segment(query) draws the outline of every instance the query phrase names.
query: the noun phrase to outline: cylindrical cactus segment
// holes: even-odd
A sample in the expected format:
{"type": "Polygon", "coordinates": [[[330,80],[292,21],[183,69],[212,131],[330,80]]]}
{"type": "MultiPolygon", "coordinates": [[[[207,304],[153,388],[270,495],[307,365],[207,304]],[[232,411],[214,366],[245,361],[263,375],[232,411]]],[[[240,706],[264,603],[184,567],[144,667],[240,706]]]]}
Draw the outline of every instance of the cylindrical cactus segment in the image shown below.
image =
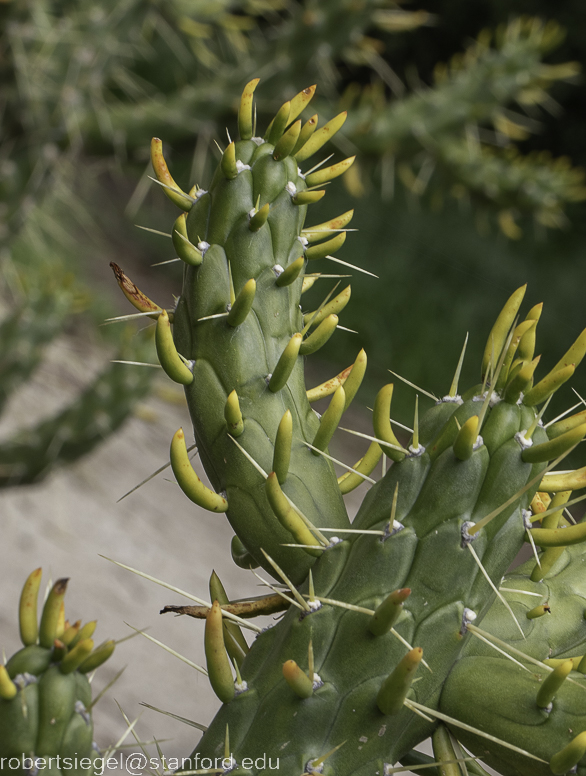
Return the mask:
{"type": "MultiPolygon", "coordinates": [[[[174,313],[174,349],[167,346],[167,318],[158,323],[158,350],[163,368],[174,380],[184,383],[199,453],[216,495],[194,478],[176,438],[172,455],[178,480],[197,504],[227,511],[228,518],[248,552],[272,573],[260,549],[264,549],[295,582],[304,579],[313,559],[304,551],[282,546],[292,542],[292,535],[274,514],[265,491],[264,476],[274,469],[275,443],[283,416],[291,413],[290,452],[285,456],[281,438],[277,459],[278,477],[293,505],[314,524],[325,527],[347,527],[349,523],[332,465],[324,456],[317,459],[305,445],[326,436],[306,397],[302,357],[319,349],[336,330],[339,312],[349,297],[349,287],[314,320],[315,330],[306,334],[300,304],[308,240],[320,240],[347,226],[351,212],[304,231],[307,204],[323,196],[302,197],[307,185],[295,157],[296,148],[306,159],[343,125],[340,117],[325,126],[308,147],[309,135],[297,118],[314,93],[314,87],[305,90],[281,107],[263,139],[253,136],[252,97],[258,79],[245,86],[240,106],[239,126],[242,139],[228,145],[207,192],[186,200],[167,170],[158,141],[153,142],[153,159],[166,192],[188,213],[175,224],[175,246],[186,243],[185,262],[183,290],[174,313]],[[281,471],[286,460],[289,471],[281,471]]],[[[327,169],[325,180],[342,173],[349,161],[327,169]]]]}
{"type": "MultiPolygon", "coordinates": [[[[84,637],[72,649],[53,635],[58,631],[67,580],[58,580],[50,591],[41,616],[41,624],[37,625],[36,597],[41,578],[41,569],[37,569],[28,577],[23,588],[19,609],[20,631],[25,646],[0,667],[0,763],[12,762],[10,771],[21,776],[33,773],[45,757],[45,767],[53,773],[94,774],[100,771],[100,752],[95,748],[91,712],[92,698],[91,687],[85,673],[95,669],[111,655],[114,649],[114,641],[107,642],[94,650],[92,638],[84,637]],[[66,767],[69,756],[86,765],[66,767]],[[47,765],[49,757],[56,758],[52,766],[47,765]]],[[[95,628],[95,623],[88,623],[87,634],[95,628]]]]}

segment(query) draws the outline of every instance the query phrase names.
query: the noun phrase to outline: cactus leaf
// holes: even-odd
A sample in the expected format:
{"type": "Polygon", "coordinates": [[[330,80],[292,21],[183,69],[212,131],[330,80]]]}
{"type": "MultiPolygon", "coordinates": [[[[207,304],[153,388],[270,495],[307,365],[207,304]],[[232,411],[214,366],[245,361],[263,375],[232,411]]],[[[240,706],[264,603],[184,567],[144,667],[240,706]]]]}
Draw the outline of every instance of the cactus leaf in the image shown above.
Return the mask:
{"type": "Polygon", "coordinates": [[[548,493],[554,493],[558,491],[569,490],[578,490],[586,487],[586,466],[576,470],[561,474],[554,472],[549,473],[544,476],[539,486],[539,490],[548,493]]]}
{"type": "Polygon", "coordinates": [[[302,335],[298,333],[293,335],[281,355],[269,380],[268,387],[274,393],[282,389],[286,384],[297,360],[302,342],[302,335]]]}
{"type": "Polygon", "coordinates": [[[316,326],[322,322],[325,318],[331,314],[339,314],[349,302],[351,294],[351,287],[349,284],[344,290],[317,311],[304,314],[304,325],[316,326]]]}
{"type": "Polygon", "coordinates": [[[67,653],[60,662],[59,667],[62,674],[68,674],[78,669],[81,664],[88,658],[94,647],[94,643],[91,638],[87,638],[80,641],[71,649],[67,653]]]}
{"type": "Polygon", "coordinates": [[[228,325],[235,327],[239,326],[245,321],[251,309],[255,298],[256,290],[256,281],[253,279],[249,279],[239,292],[232,305],[227,318],[228,325]]]}
{"type": "Polygon", "coordinates": [[[267,222],[270,211],[270,206],[268,202],[264,206],[257,210],[253,211],[249,214],[249,230],[252,232],[256,232],[267,222]]]}
{"type": "Polygon", "coordinates": [[[292,98],[290,102],[289,115],[289,122],[294,121],[303,111],[307,106],[315,94],[316,88],[315,84],[304,89],[292,98]]]}
{"type": "Polygon", "coordinates": [[[277,476],[275,472],[271,472],[266,480],[265,489],[270,505],[282,526],[291,533],[295,541],[307,548],[306,550],[310,555],[319,556],[321,552],[310,548],[319,543],[306,525],[302,519],[292,507],[281,489],[277,476]]]}
{"type": "Polygon", "coordinates": [[[158,317],[155,334],[155,341],[158,359],[161,365],[166,374],[175,382],[184,385],[190,385],[193,381],[193,372],[178,352],[174,342],[169,319],[167,312],[164,309],[158,317]]]}
{"type": "Polygon", "coordinates": [[[162,186],[167,197],[176,205],[184,211],[189,211],[194,203],[194,198],[185,193],[176,183],[170,173],[163,155],[162,146],[162,141],[158,138],[153,138],[151,142],[151,161],[157,180],[162,186]]]}
{"type": "Polygon", "coordinates": [[[229,433],[234,437],[238,437],[243,433],[244,429],[243,419],[240,407],[238,396],[234,389],[227,398],[224,410],[224,414],[229,433]]]}
{"type": "Polygon", "coordinates": [[[494,363],[498,362],[500,355],[520,306],[526,291],[526,284],[515,291],[507,301],[492,328],[488,338],[483,357],[481,374],[484,379],[488,371],[491,358],[494,363]]]}
{"type": "Polygon", "coordinates": [[[469,418],[459,431],[453,445],[453,450],[456,457],[460,460],[464,461],[469,459],[473,451],[478,439],[479,421],[479,417],[476,415],[469,418]]]}
{"type": "Polygon", "coordinates": [[[511,404],[515,404],[519,399],[522,392],[531,386],[533,375],[541,357],[539,356],[532,361],[522,366],[516,374],[511,374],[509,382],[505,389],[503,396],[504,400],[511,404]]]}
{"type": "Polygon", "coordinates": [[[460,768],[459,761],[454,750],[452,739],[448,730],[445,726],[441,724],[437,726],[432,735],[432,742],[433,752],[440,769],[441,776],[461,776],[462,772],[460,768]]]}
{"type": "Polygon", "coordinates": [[[279,484],[283,484],[286,480],[289,468],[291,454],[292,436],[293,425],[291,411],[288,409],[283,415],[279,424],[275,440],[273,460],[273,470],[277,477],[279,484]]]}
{"type": "Polygon", "coordinates": [[[575,364],[570,365],[554,370],[551,372],[525,394],[522,401],[525,406],[535,406],[543,402],[556,392],[567,380],[571,378],[575,370],[575,364]]]}
{"type": "Polygon", "coordinates": [[[143,294],[117,264],[111,262],[110,264],[120,288],[125,296],[136,309],[144,313],[152,313],[148,316],[156,320],[163,309],[143,294]]]}
{"type": "MultiPolygon", "coordinates": [[[[533,360],[536,341],[536,326],[527,330],[523,335],[517,349],[517,355],[520,360],[527,362],[533,360]]],[[[539,303],[532,308],[526,316],[526,320],[535,320],[537,324],[540,319],[543,307],[543,303],[539,303]]]]}
{"type": "Polygon", "coordinates": [[[324,197],[326,192],[323,188],[322,190],[303,190],[295,193],[292,197],[293,204],[299,206],[313,204],[319,201],[324,197]]]}
{"type": "Polygon", "coordinates": [[[225,647],[222,611],[219,602],[215,599],[206,617],[206,621],[204,643],[208,675],[212,688],[222,703],[228,703],[234,698],[235,690],[232,670],[227,652],[225,647]]]}
{"type": "Polygon", "coordinates": [[[379,444],[372,441],[366,453],[352,468],[354,471],[345,473],[338,478],[338,484],[342,494],[347,494],[353,490],[364,482],[364,477],[359,475],[370,475],[380,459],[383,452],[379,444]]]}
{"type": "Polygon", "coordinates": [[[342,231],[330,240],[308,247],[305,251],[305,258],[309,261],[322,259],[329,255],[334,253],[340,249],[346,240],[346,232],[342,231]]]}
{"type": "Polygon", "coordinates": [[[53,646],[53,642],[57,636],[59,628],[59,621],[61,616],[63,599],[66,592],[68,580],[67,577],[57,580],[50,591],[43,607],[39,629],[39,646],[49,649],[53,646]]]}
{"type": "Polygon", "coordinates": [[[304,699],[311,697],[313,693],[313,682],[297,664],[294,660],[288,660],[283,665],[283,675],[288,685],[299,698],[304,699]]]}
{"type": "Polygon", "coordinates": [[[375,435],[378,439],[384,440],[389,445],[382,448],[384,453],[394,461],[401,461],[405,455],[392,429],[390,421],[390,409],[394,386],[391,382],[378,391],[373,412],[373,424],[375,435]]]}
{"type": "Polygon", "coordinates": [[[16,695],[18,690],[16,684],[12,681],[4,664],[0,664],[0,698],[7,701],[12,700],[16,695]]]}
{"type": "Polygon", "coordinates": [[[386,633],[395,625],[403,610],[403,604],[411,593],[410,587],[391,592],[376,609],[368,626],[371,633],[376,636],[380,636],[386,633]]]}
{"type": "Polygon", "coordinates": [[[532,528],[529,532],[538,546],[545,547],[566,547],[586,541],[586,521],[570,526],[556,529],[532,528]]]}
{"type": "Polygon", "coordinates": [[[537,694],[536,703],[539,708],[547,709],[564,682],[573,668],[572,660],[567,660],[561,665],[556,667],[543,681],[540,686],[537,694]]]}
{"type": "Polygon", "coordinates": [[[186,214],[182,213],[176,220],[172,232],[172,241],[178,256],[182,261],[191,266],[199,266],[203,260],[203,254],[189,239],[187,235],[186,222],[186,214]]]}
{"type": "Polygon", "coordinates": [[[316,130],[318,125],[318,115],[314,114],[303,126],[300,133],[296,147],[293,150],[292,155],[295,157],[298,150],[303,147],[316,130]]]}
{"type": "MultiPolygon", "coordinates": [[[[343,386],[339,386],[335,392],[326,411],[321,419],[319,428],[313,440],[313,446],[319,450],[324,451],[327,447],[334,433],[338,426],[345,408],[345,392],[343,386]]],[[[313,454],[318,454],[312,450],[313,454]]]]}
{"type": "Polygon", "coordinates": [[[281,136],[275,145],[273,153],[273,160],[281,160],[289,156],[292,152],[298,141],[301,129],[301,120],[298,120],[281,136]]]}
{"type": "Polygon", "coordinates": [[[305,264],[305,258],[301,256],[293,262],[283,271],[279,275],[276,280],[276,285],[279,287],[285,287],[292,284],[299,276],[303,269],[305,264]]]}
{"type": "Polygon", "coordinates": [[[265,135],[265,140],[269,143],[275,145],[283,134],[289,122],[292,118],[290,117],[291,111],[291,102],[288,101],[281,106],[269,126],[265,135]]]}
{"type": "Polygon", "coordinates": [[[552,772],[556,776],[561,776],[572,770],[582,758],[586,752],[586,730],[573,738],[573,740],[551,758],[549,765],[552,772]]]}
{"type": "Polygon", "coordinates": [[[40,586],[42,574],[42,569],[38,568],[30,574],[24,584],[19,603],[19,627],[21,640],[24,646],[36,644],[38,639],[38,625],[37,614],[38,594],[40,586]]]}
{"type": "Polygon", "coordinates": [[[522,451],[522,458],[525,463],[538,463],[547,462],[567,452],[581,441],[586,434],[586,424],[583,424],[549,441],[526,448],[522,451]]]}
{"type": "Polygon", "coordinates": [[[336,232],[346,227],[351,220],[354,214],[354,210],[350,210],[337,217],[333,218],[328,221],[303,229],[302,236],[310,243],[316,242],[330,236],[336,232]]]}
{"type": "Polygon", "coordinates": [[[305,179],[307,187],[319,186],[338,177],[346,172],[351,166],[355,160],[355,156],[352,156],[332,166],[318,170],[314,172],[307,174],[305,179]]]}
{"type": "Polygon", "coordinates": [[[243,91],[241,97],[238,115],[238,123],[240,138],[243,140],[250,140],[253,135],[253,95],[260,78],[256,78],[248,82],[243,91]]]}
{"type": "Polygon", "coordinates": [[[555,366],[552,371],[554,373],[572,364],[576,367],[580,364],[586,353],[586,329],[584,329],[574,343],[555,366]]]}
{"type": "Polygon", "coordinates": [[[547,614],[551,614],[551,608],[546,604],[542,604],[526,612],[526,617],[530,620],[537,619],[547,614]]]}
{"type": "Polygon", "coordinates": [[[344,111],[328,122],[321,128],[312,134],[311,138],[306,141],[295,153],[296,160],[300,162],[304,161],[310,157],[324,146],[341,128],[345,122],[347,117],[347,112],[344,111]]]}
{"type": "Polygon", "coordinates": [[[108,640],[99,646],[78,666],[77,670],[81,673],[89,673],[93,671],[108,660],[115,650],[116,642],[113,640],[108,640]]]}
{"type": "Polygon", "coordinates": [[[228,503],[226,499],[205,486],[194,471],[188,456],[183,429],[179,429],[172,438],[170,454],[171,467],[179,485],[187,497],[199,506],[213,512],[225,512],[228,508],[228,503]]]}
{"type": "Polygon", "coordinates": [[[383,683],[376,698],[378,709],[385,715],[392,715],[397,714],[402,710],[404,702],[410,689],[417,670],[422,660],[423,652],[422,648],[413,648],[402,659],[393,671],[383,683]]]}
{"type": "Polygon", "coordinates": [[[312,334],[311,334],[301,342],[299,350],[299,355],[310,355],[320,349],[329,339],[333,334],[337,327],[338,323],[338,316],[334,314],[330,314],[322,321],[312,334]]]}
{"type": "Polygon", "coordinates": [[[235,179],[238,175],[238,169],[237,165],[235,143],[231,142],[223,153],[220,165],[220,167],[226,179],[231,180],[235,179]]]}

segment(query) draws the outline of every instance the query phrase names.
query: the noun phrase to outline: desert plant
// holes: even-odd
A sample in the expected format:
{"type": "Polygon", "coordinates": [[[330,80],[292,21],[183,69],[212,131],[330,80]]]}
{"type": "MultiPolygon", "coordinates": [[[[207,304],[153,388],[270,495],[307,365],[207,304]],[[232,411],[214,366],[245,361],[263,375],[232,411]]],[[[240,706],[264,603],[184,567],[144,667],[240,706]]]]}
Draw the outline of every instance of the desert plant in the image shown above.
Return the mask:
{"type": "Polygon", "coordinates": [[[0,768],[19,774],[33,773],[43,769],[53,773],[68,772],[75,774],[87,773],[99,753],[93,740],[92,691],[87,675],[105,662],[114,651],[115,641],[109,640],[94,648],[93,636],[96,626],[95,620],[82,626],[81,620],[71,623],[65,619],[64,600],[68,579],[58,579],[48,592],[39,622],[37,612],[37,601],[43,571],[39,568],[31,573],[24,584],[19,605],[19,628],[23,646],[0,669],[0,768]]]}
{"type": "Polygon", "coordinates": [[[457,737],[479,759],[498,765],[504,775],[564,773],[583,764],[586,750],[579,678],[567,676],[582,660],[553,669],[543,662],[545,642],[557,658],[582,645],[584,625],[568,607],[546,607],[551,588],[564,586],[562,571],[567,564],[579,575],[580,551],[563,548],[585,540],[584,524],[569,526],[561,513],[572,491],[583,487],[583,472],[552,471],[586,434],[585,413],[543,424],[548,399],[571,377],[586,351],[585,332],[546,375],[534,383],[536,330],[542,307],[537,304],[519,319],[525,286],[514,292],[493,325],[482,357],[480,383],[462,392],[458,384],[463,355],[446,395],[420,416],[416,400],[411,440],[401,445],[390,418],[393,384],[381,388],[374,405],[372,442],[362,459],[338,479],[326,448],[365,373],[366,357],[361,351],[353,365],[322,385],[305,390],[302,357],[316,351],[334,334],[351,289],[332,288],[316,311],[300,312],[302,291],[332,275],[306,269],[326,260],[330,271],[345,240],[351,211],[318,225],[304,226],[306,209],[326,193],[320,187],[347,170],[354,159],[300,170],[344,123],[343,113],[318,129],[316,118],[298,119],[314,91],[306,88],[281,107],[262,138],[257,135],[253,115],[254,79],[242,93],[238,123],[241,140],[227,144],[209,189],[181,190],[170,174],[158,139],[152,140],[152,166],[168,197],[183,210],[172,230],[174,248],[184,265],[184,287],[175,307],[168,312],[144,296],[117,266],[113,266],[123,291],[141,312],[156,319],[156,346],[162,368],[174,381],[183,384],[194,425],[196,445],[213,488],[204,485],[192,469],[182,428],[175,433],[169,459],[177,482],[192,501],[214,512],[225,512],[235,531],[233,559],[244,567],[261,566],[279,582],[272,595],[254,602],[230,602],[217,577],[210,580],[211,606],[166,608],[205,618],[207,674],[223,705],[192,755],[191,765],[206,772],[265,773],[269,759],[289,774],[391,774],[395,761],[436,766],[436,773],[485,772],[463,755],[457,737]],[[498,587],[504,573],[526,541],[542,548],[531,575],[539,611],[516,604],[523,626],[498,587]],[[516,628],[538,654],[539,672],[525,665],[532,657],[515,651],[518,666],[509,684],[487,681],[493,658],[473,655],[472,638],[477,634],[499,646],[498,671],[508,679],[516,628]],[[392,464],[368,493],[352,525],[340,497],[372,474],[382,455],[392,464]],[[237,626],[240,617],[287,608],[283,618],[248,645],[237,626]],[[413,753],[413,747],[432,734],[436,765],[413,753]],[[517,726],[502,721],[500,698],[520,716],[517,726]],[[329,397],[329,405],[320,418],[309,402],[329,397]],[[478,629],[485,616],[496,636],[478,629]]]}

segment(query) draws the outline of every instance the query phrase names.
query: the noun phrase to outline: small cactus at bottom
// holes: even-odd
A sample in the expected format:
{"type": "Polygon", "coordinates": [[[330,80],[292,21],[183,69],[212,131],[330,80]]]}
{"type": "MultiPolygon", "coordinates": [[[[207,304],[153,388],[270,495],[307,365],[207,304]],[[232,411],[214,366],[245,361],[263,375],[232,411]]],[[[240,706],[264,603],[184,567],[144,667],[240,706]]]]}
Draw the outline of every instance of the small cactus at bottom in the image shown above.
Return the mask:
{"type": "MultiPolygon", "coordinates": [[[[586,331],[546,376],[535,382],[535,330],[542,307],[533,307],[522,322],[517,319],[526,287],[513,292],[491,329],[481,362],[481,382],[459,393],[460,362],[448,393],[419,417],[417,401],[410,442],[401,444],[390,420],[393,384],[382,387],[374,404],[371,447],[349,473],[337,479],[326,448],[364,374],[365,358],[360,353],[353,367],[312,391],[304,389],[302,358],[324,344],[334,332],[349,292],[333,298],[334,288],[316,311],[300,315],[301,293],[323,273],[304,275],[307,263],[328,258],[341,247],[351,212],[310,228],[303,228],[308,190],[344,172],[351,160],[303,174],[297,164],[324,145],[330,133],[324,126],[306,138],[296,121],[314,91],[308,88],[281,107],[263,138],[253,137],[252,98],[256,80],[245,87],[239,118],[240,140],[228,146],[208,190],[181,191],[166,168],[158,139],[152,143],[153,167],[169,198],[189,213],[176,221],[174,246],[185,265],[183,291],[171,317],[143,298],[133,303],[157,319],[157,349],[163,370],[185,388],[200,455],[214,490],[203,484],[190,465],[183,429],[173,436],[170,462],[179,485],[193,501],[213,512],[226,512],[236,532],[234,558],[242,567],[261,565],[288,590],[276,590],[287,610],[281,620],[235,651],[234,615],[251,616],[248,602],[230,602],[216,579],[211,585],[212,606],[165,608],[206,619],[206,660],[212,686],[223,704],[192,755],[192,765],[231,754],[230,774],[265,774],[267,759],[290,776],[390,776],[397,760],[414,767],[421,760],[413,748],[432,734],[436,773],[456,774],[468,759],[459,746],[458,714],[466,722],[466,708],[445,712],[445,689],[456,681],[475,627],[500,606],[520,633],[524,630],[497,586],[526,540],[542,547],[537,584],[542,586],[562,547],[586,540],[585,523],[562,530],[563,493],[585,486],[578,473],[549,473],[586,435],[584,414],[545,426],[541,420],[550,396],[568,380],[586,353],[586,331]],[[383,453],[391,465],[369,491],[352,525],[340,498],[371,475],[383,453]],[[534,513],[536,493],[555,493],[552,511],[534,513]],[[318,420],[308,402],[312,396],[333,398],[318,420]]],[[[487,740],[478,732],[492,721],[481,696],[466,700],[478,705],[477,728],[462,739],[477,757],[512,746],[522,765],[502,770],[508,776],[530,773],[536,758],[514,739],[487,740]]],[[[554,775],[585,760],[580,731],[586,728],[586,716],[579,712],[572,742],[562,735],[550,735],[540,760],[554,775]]],[[[537,704],[548,702],[569,669],[567,665],[539,690],[537,704]]],[[[495,694],[504,693],[513,708],[524,708],[515,688],[492,682],[495,694]]],[[[273,595],[264,600],[265,611],[275,611],[273,595]]],[[[469,773],[483,773],[476,764],[468,765],[469,773]]],[[[263,600],[253,608],[262,614],[263,600]]]]}
{"type": "Polygon", "coordinates": [[[65,620],[64,600],[68,579],[58,579],[48,593],[39,623],[37,613],[37,602],[42,573],[40,568],[32,572],[25,582],[20,599],[19,614],[20,635],[23,646],[0,669],[0,763],[9,762],[10,772],[24,776],[42,769],[54,774],[69,773],[73,775],[94,773],[93,762],[100,754],[93,739],[92,694],[87,675],[106,661],[114,651],[115,643],[109,640],[96,647],[92,638],[97,623],[89,622],[82,626],[80,621],[71,624],[65,620]]]}

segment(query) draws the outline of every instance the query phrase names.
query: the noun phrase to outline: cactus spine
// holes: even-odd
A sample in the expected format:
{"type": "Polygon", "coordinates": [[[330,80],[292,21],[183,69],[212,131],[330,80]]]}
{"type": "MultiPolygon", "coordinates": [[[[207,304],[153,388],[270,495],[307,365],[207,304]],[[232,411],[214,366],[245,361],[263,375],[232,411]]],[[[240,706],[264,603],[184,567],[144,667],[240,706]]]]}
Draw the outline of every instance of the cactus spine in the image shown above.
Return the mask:
{"type": "MultiPolygon", "coordinates": [[[[288,587],[288,610],[278,624],[258,635],[238,670],[234,688],[222,612],[238,608],[215,597],[213,607],[195,614],[206,617],[206,652],[212,685],[224,704],[193,754],[213,759],[223,754],[227,727],[237,774],[263,773],[255,761],[269,757],[290,774],[327,773],[337,776],[388,774],[397,759],[413,765],[413,747],[433,733],[437,766],[457,766],[463,753],[438,723],[443,720],[459,738],[458,717],[466,719],[466,711],[449,692],[470,660],[465,655],[478,624],[497,609],[508,627],[519,630],[547,619],[545,614],[519,621],[496,586],[527,539],[543,547],[542,560],[557,568],[558,547],[585,541],[583,525],[561,529],[559,517],[533,529],[529,514],[538,490],[569,491],[582,476],[547,473],[586,436],[584,416],[544,429],[539,408],[571,375],[586,351],[583,335],[547,376],[533,386],[535,330],[541,308],[533,308],[522,323],[516,322],[526,289],[520,288],[508,299],[488,338],[481,365],[481,383],[459,395],[458,371],[448,394],[415,420],[411,442],[403,447],[389,422],[393,385],[383,386],[374,405],[372,445],[355,470],[337,481],[325,450],[364,373],[365,359],[361,353],[353,367],[308,394],[303,383],[302,356],[322,345],[334,332],[348,293],[343,292],[303,318],[299,310],[306,261],[325,258],[343,233],[351,214],[305,229],[306,190],[340,174],[353,162],[349,159],[303,176],[296,164],[324,143],[329,131],[341,127],[342,117],[307,136],[297,120],[314,91],[308,88],[281,107],[263,138],[255,137],[252,118],[253,81],[245,88],[238,117],[241,140],[228,144],[208,191],[180,192],[160,158],[157,140],[154,166],[167,194],[187,212],[183,236],[203,254],[201,263],[185,260],[183,290],[173,314],[173,344],[163,317],[161,364],[173,379],[182,374],[198,447],[214,491],[203,485],[189,467],[182,431],[175,435],[170,457],[178,482],[193,500],[216,512],[224,505],[236,533],[234,556],[239,565],[260,564],[288,587]],[[350,531],[341,496],[370,474],[383,452],[393,462],[387,472],[369,491],[350,531]],[[331,396],[329,407],[319,421],[310,410],[309,398],[331,396]]],[[[503,774],[529,774],[537,761],[553,774],[575,766],[584,754],[583,737],[549,736],[539,757],[523,746],[523,736],[488,744],[478,731],[499,716],[498,702],[488,710],[478,702],[477,728],[461,738],[480,757],[491,745],[501,768],[500,748],[514,747],[520,766],[503,767],[503,774]]],[[[536,709],[567,688],[570,667],[567,661],[537,693],[536,709]]],[[[513,708],[524,708],[513,690],[507,697],[513,708]]],[[[554,513],[566,502],[556,496],[554,513]]]]}

